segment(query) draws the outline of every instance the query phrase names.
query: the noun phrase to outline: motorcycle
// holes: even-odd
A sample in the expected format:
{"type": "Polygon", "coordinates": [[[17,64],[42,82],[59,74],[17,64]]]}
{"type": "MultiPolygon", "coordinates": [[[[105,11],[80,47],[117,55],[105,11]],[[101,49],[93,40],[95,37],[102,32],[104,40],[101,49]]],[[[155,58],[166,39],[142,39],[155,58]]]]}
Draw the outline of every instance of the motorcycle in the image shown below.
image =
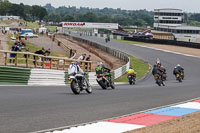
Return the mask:
{"type": "Polygon", "coordinates": [[[176,80],[179,80],[177,81],[182,82],[183,78],[184,80],[184,75],[181,71],[180,73],[177,73],[176,76],[176,80]]]}
{"type": "Polygon", "coordinates": [[[165,85],[160,75],[156,74],[154,76],[155,81],[156,79],[156,84],[158,84],[158,86],[162,86],[161,85],[165,86],[165,85]]]}
{"type": "Polygon", "coordinates": [[[80,74],[70,75],[69,77],[69,81],[71,89],[72,90],[74,94],[80,94],[80,92],[84,90],[88,93],[90,93],[88,94],[92,93],[92,88],[88,81],[87,81],[85,77],[87,74],[85,73],[84,75],[80,74]]]}
{"type": "Polygon", "coordinates": [[[115,89],[114,82],[113,81],[109,81],[107,76],[104,74],[98,74],[97,77],[96,82],[97,80],[97,82],[102,88],[103,89],[107,89],[108,87],[112,87],[110,88],[115,89]]]}
{"type": "Polygon", "coordinates": [[[128,80],[130,85],[134,84],[132,85],[134,85],[136,80],[136,74],[128,74],[128,80]]]}

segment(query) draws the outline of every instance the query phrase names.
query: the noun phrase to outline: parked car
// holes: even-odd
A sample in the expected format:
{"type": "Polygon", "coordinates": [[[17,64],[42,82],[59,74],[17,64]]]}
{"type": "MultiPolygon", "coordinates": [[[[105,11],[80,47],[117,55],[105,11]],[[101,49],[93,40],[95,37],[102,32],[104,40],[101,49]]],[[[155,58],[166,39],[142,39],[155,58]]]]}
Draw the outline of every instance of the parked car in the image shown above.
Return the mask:
{"type": "Polygon", "coordinates": [[[21,35],[21,37],[34,38],[38,38],[38,35],[31,33],[24,33],[26,34],[21,35]]]}

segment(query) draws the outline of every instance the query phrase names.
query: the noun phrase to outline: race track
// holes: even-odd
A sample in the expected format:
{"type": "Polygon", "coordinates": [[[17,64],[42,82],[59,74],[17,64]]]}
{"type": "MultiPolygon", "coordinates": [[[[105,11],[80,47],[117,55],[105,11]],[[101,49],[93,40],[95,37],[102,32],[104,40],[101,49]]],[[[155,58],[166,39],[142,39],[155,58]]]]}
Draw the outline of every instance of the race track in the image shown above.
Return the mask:
{"type": "Polygon", "coordinates": [[[112,48],[114,48],[147,61],[151,64],[155,64],[155,59],[159,57],[163,65],[167,68],[168,80],[165,87],[159,87],[155,84],[152,76],[150,75],[145,79],[137,83],[133,86],[127,85],[118,85],[115,90],[110,89],[104,90],[97,86],[93,88],[93,94],[89,95],[85,92],[79,95],[74,95],[70,89],[70,87],[56,87],[52,86],[48,87],[34,87],[20,86],[8,87],[0,86],[0,133],[24,133],[47,129],[77,124],[110,118],[153,108],[160,106],[167,105],[195,98],[200,96],[200,77],[199,79],[200,71],[200,58],[190,57],[144,48],[128,44],[112,41],[106,44],[102,38],[98,38],[85,36],[82,37],[112,48]],[[185,69],[185,79],[182,83],[178,83],[172,73],[173,68],[177,63],[181,64],[185,69]]]}

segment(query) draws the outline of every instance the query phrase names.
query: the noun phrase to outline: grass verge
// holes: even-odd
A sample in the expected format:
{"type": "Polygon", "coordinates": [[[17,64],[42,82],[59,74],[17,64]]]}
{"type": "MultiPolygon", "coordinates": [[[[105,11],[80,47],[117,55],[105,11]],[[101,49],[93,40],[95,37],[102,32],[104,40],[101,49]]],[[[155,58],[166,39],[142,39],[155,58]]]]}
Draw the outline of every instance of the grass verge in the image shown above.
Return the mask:
{"type": "Polygon", "coordinates": [[[58,26],[44,26],[51,32],[56,32],[56,27],[58,26]]]}
{"type": "MultiPolygon", "coordinates": [[[[137,71],[137,79],[139,79],[146,75],[149,71],[149,67],[148,63],[145,62],[132,56],[128,56],[130,57],[130,63],[132,67],[135,71],[136,73],[137,71]]],[[[115,82],[128,82],[127,75],[128,77],[128,74],[124,74],[124,75],[115,80],[115,82]]]]}

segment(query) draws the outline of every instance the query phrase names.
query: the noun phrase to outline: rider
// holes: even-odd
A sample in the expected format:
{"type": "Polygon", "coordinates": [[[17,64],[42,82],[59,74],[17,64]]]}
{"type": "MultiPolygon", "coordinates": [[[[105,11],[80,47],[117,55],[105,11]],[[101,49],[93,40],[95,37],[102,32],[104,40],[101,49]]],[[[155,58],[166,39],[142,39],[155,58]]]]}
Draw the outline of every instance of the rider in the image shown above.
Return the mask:
{"type": "MultiPolygon", "coordinates": [[[[153,68],[152,72],[153,76],[159,75],[157,76],[162,78],[163,71],[156,65],[154,65],[153,68]]],[[[162,82],[163,86],[165,86],[164,81],[163,83],[163,79],[162,82]]],[[[157,82],[157,81],[156,80],[156,82],[157,82]]]]}
{"type": "Polygon", "coordinates": [[[104,66],[102,62],[98,62],[96,69],[96,74],[103,74],[108,77],[109,82],[111,82],[111,76],[110,71],[112,71],[108,68],[104,66]]]}
{"type": "Polygon", "coordinates": [[[83,74],[84,74],[83,70],[81,69],[79,65],[79,61],[74,61],[76,62],[71,62],[73,63],[69,66],[68,71],[69,76],[70,75],[83,74]]]}
{"type": "Polygon", "coordinates": [[[153,68],[152,72],[153,76],[157,75],[161,76],[162,74],[162,72],[160,68],[156,65],[154,65],[153,68]]]}
{"type": "Polygon", "coordinates": [[[136,76],[136,74],[133,68],[132,69],[131,65],[127,71],[128,74],[134,74],[132,75],[136,76]]]}
{"type": "Polygon", "coordinates": [[[182,73],[184,74],[184,69],[179,65],[181,64],[177,64],[177,67],[176,65],[173,71],[173,73],[174,75],[182,73]]]}
{"type": "MultiPolygon", "coordinates": [[[[163,77],[164,79],[163,75],[165,74],[166,76],[166,70],[161,64],[160,60],[157,60],[156,63],[156,65],[160,71],[161,72],[161,76],[162,80],[164,80],[163,77]]],[[[166,78],[166,77],[165,76],[165,78],[166,78]]]]}

